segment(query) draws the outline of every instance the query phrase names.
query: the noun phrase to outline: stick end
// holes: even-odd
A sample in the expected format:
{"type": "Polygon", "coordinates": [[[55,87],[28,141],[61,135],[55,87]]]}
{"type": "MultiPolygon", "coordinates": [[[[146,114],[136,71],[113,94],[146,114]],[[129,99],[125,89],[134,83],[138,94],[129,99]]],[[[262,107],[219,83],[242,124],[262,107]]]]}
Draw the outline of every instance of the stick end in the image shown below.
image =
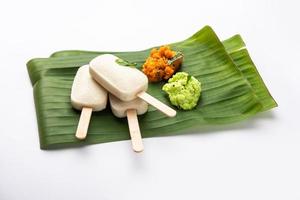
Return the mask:
{"type": "Polygon", "coordinates": [[[84,140],[86,137],[86,135],[76,135],[78,134],[75,135],[77,139],[82,140],[84,140]]]}
{"type": "Polygon", "coordinates": [[[167,115],[167,116],[171,117],[175,117],[177,113],[176,111],[172,109],[172,110],[169,111],[167,115]]]}
{"type": "Polygon", "coordinates": [[[142,147],[137,147],[132,149],[135,151],[133,152],[140,153],[144,151],[144,148],[142,147]]]}

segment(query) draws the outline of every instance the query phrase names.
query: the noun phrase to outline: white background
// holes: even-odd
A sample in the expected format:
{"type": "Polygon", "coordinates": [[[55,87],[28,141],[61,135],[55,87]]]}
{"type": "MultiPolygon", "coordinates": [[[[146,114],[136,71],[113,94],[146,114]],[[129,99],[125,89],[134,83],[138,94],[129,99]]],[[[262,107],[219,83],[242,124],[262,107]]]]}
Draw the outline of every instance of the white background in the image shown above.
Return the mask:
{"type": "Polygon", "coordinates": [[[141,199],[198,199],[213,200],[228,199],[233,200],[300,199],[300,133],[299,129],[300,75],[299,59],[300,55],[299,1],[235,1],[231,0],[223,1],[143,1],[139,0],[121,1],[50,1],[30,0],[22,1],[11,0],[0,3],[0,52],[1,60],[0,69],[1,103],[0,120],[0,200],[97,199],[105,200],[128,199],[132,200],[141,199]],[[190,36],[207,24],[211,25],[220,37],[224,39],[238,33],[243,36],[253,59],[272,94],[280,106],[270,112],[263,113],[249,120],[237,124],[205,130],[201,130],[199,134],[148,139],[144,139],[145,151],[141,154],[132,153],[129,141],[101,144],[64,150],[44,151],[39,149],[37,126],[32,91],[25,64],[32,57],[46,57],[55,51],[69,49],[122,51],[143,49],[153,46],[182,40],[190,36]]]}

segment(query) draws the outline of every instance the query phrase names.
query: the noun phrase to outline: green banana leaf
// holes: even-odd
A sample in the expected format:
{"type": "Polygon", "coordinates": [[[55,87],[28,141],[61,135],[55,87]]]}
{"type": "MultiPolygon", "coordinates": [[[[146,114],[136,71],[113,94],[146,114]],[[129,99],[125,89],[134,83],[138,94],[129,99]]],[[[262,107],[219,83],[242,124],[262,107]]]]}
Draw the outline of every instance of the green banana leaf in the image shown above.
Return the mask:
{"type": "MultiPolygon", "coordinates": [[[[277,106],[267,89],[248,53],[242,38],[238,35],[221,42],[210,27],[206,26],[191,37],[181,42],[170,44],[173,49],[183,52],[185,58],[181,70],[189,73],[201,81],[203,90],[199,105],[193,111],[186,111],[178,110],[176,118],[168,118],[151,106],[146,114],[138,117],[143,138],[144,137],[164,136],[185,133],[191,129],[200,128],[208,124],[212,125],[236,122],[249,118],[259,112],[268,110],[277,106]]],[[[74,135],[76,130],[80,114],[71,107],[70,100],[70,90],[74,76],[81,65],[86,64],[95,56],[105,53],[111,53],[142,66],[151,49],[142,51],[130,52],[100,52],[78,51],[62,51],[52,54],[50,58],[38,58],[30,60],[27,65],[29,74],[34,90],[34,96],[39,130],[40,148],[45,149],[60,148],[88,144],[109,142],[129,139],[127,120],[114,117],[111,112],[109,107],[103,111],[93,113],[87,137],[84,141],[77,140],[74,135]]],[[[161,90],[163,83],[149,84],[148,93],[165,103],[170,105],[166,95],[161,90]]]]}

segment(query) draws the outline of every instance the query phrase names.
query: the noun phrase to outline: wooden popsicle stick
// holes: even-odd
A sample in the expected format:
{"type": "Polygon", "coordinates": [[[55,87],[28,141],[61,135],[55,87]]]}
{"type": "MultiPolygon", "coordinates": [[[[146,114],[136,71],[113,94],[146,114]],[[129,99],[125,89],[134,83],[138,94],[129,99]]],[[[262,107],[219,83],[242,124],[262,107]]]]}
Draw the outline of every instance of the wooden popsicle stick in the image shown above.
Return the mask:
{"type": "Polygon", "coordinates": [[[127,112],[127,117],[130,134],[131,137],[132,147],[135,152],[142,152],[144,149],[141,135],[138,120],[137,115],[137,111],[134,109],[128,109],[127,112]]]}
{"type": "Polygon", "coordinates": [[[176,116],[176,111],[163,103],[157,99],[153,97],[147,93],[146,92],[142,92],[137,95],[137,96],[145,101],[159,110],[165,114],[170,117],[172,117],[176,116]]]}
{"type": "Polygon", "coordinates": [[[92,112],[92,108],[84,107],[83,106],[81,113],[77,129],[75,137],[81,140],[85,139],[87,134],[88,129],[91,116],[92,112]]]}

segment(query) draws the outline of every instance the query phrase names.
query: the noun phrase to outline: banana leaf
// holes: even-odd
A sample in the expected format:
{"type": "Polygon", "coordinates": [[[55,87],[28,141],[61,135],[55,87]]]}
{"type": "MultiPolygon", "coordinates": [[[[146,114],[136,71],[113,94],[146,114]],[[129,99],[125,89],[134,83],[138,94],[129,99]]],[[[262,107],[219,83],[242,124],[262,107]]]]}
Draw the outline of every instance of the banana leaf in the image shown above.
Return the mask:
{"type": "MultiPolygon", "coordinates": [[[[268,110],[277,106],[265,85],[249,55],[242,38],[238,35],[221,42],[210,27],[206,26],[191,37],[181,42],[170,44],[171,48],[183,52],[185,58],[181,70],[189,73],[201,81],[203,90],[199,104],[193,111],[186,111],[178,110],[176,118],[168,118],[151,106],[145,115],[139,116],[140,127],[143,137],[164,136],[185,133],[191,129],[200,129],[204,125],[212,125],[232,123],[246,119],[260,112],[268,110]]],[[[86,64],[96,56],[105,53],[112,53],[131,62],[135,62],[141,67],[152,48],[147,50],[132,52],[100,52],[78,51],[62,51],[54,53],[48,58],[38,58],[30,60],[27,64],[29,75],[33,85],[34,95],[39,131],[40,145],[41,149],[49,149],[83,145],[88,144],[109,142],[129,139],[127,120],[114,117],[111,112],[109,107],[103,111],[93,113],[86,140],[82,141],[77,140],[74,135],[79,118],[80,113],[72,108],[70,102],[70,90],[74,76],[81,65],[86,64]]],[[[163,83],[149,84],[148,92],[163,102],[170,105],[166,95],[161,90],[163,83]]]]}

